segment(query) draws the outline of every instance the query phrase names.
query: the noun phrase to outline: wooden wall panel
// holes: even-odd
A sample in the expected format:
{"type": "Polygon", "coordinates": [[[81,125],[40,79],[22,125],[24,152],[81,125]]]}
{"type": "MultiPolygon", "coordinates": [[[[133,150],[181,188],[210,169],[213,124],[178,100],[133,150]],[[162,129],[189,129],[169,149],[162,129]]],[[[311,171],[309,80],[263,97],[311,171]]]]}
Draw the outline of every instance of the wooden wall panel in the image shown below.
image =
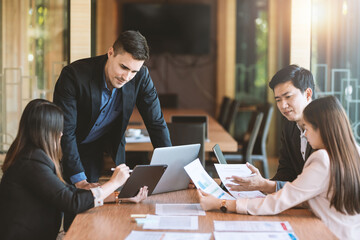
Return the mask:
{"type": "Polygon", "coordinates": [[[77,0],[75,1],[70,1],[70,62],[83,58],[91,57],[91,0],[77,0]]]}
{"type": "Polygon", "coordinates": [[[235,96],[235,75],[236,53],[236,0],[225,0],[223,1],[218,1],[217,20],[217,40],[218,44],[217,53],[217,79],[216,83],[217,87],[216,104],[218,110],[220,106],[223,96],[226,96],[234,98],[235,96]]]}

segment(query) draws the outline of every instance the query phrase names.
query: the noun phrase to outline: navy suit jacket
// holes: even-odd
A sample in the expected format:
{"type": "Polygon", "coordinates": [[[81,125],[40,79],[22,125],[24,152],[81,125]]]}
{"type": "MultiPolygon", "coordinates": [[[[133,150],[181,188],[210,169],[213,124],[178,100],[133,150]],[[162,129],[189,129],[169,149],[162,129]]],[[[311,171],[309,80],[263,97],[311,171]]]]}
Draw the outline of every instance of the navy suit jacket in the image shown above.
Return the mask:
{"type": "MultiPolygon", "coordinates": [[[[107,55],[101,55],[96,57],[78,60],[63,68],[60,76],[56,84],[54,94],[54,103],[61,107],[64,112],[64,129],[61,143],[63,152],[63,168],[66,178],[81,172],[85,172],[81,162],[79,153],[78,146],[86,137],[92,128],[100,113],[101,97],[101,90],[103,86],[104,67],[107,60],[107,55]]],[[[171,146],[169,132],[161,110],[160,104],[156,90],[146,66],[142,66],[140,70],[131,81],[127,83],[120,89],[122,92],[122,101],[121,101],[123,112],[112,124],[111,130],[107,135],[107,139],[111,144],[113,161],[118,165],[125,162],[125,132],[131,115],[135,106],[136,105],[143,119],[150,136],[154,148],[159,147],[171,146]]]]}

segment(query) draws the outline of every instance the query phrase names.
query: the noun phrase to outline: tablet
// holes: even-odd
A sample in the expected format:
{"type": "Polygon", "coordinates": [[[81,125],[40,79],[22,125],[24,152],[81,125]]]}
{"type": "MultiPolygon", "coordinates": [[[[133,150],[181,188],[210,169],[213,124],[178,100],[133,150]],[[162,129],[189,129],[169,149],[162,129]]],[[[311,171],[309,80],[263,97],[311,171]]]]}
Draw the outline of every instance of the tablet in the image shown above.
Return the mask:
{"type": "Polygon", "coordinates": [[[157,165],[138,165],[134,168],[132,173],[123,186],[118,196],[120,198],[128,198],[135,197],[141,187],[148,186],[148,197],[152,193],[157,184],[161,178],[167,167],[167,165],[165,164],[157,165]]]}

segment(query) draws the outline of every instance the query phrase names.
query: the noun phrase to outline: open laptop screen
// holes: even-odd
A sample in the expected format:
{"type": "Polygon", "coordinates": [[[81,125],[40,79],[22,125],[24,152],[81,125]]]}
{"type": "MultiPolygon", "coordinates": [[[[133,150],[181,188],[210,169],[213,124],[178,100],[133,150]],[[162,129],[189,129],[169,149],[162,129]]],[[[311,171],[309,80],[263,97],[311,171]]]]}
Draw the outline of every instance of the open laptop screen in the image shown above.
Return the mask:
{"type": "Polygon", "coordinates": [[[177,146],[156,148],[153,153],[150,165],[154,165],[165,164],[168,166],[164,174],[158,183],[153,192],[154,194],[179,190],[186,189],[190,180],[189,177],[184,169],[185,166],[196,159],[198,157],[200,146],[200,144],[190,144],[188,145],[183,145],[177,146]]]}

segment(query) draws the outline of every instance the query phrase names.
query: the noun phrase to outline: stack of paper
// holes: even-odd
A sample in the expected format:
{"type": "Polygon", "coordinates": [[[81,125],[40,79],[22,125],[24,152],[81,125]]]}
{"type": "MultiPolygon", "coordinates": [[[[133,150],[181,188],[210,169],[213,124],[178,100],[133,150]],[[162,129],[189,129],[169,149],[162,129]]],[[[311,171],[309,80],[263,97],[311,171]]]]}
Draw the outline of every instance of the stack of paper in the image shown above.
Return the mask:
{"type": "Polygon", "coordinates": [[[296,240],[298,239],[294,233],[276,232],[224,232],[214,232],[214,236],[215,240],[225,240],[232,239],[253,240],[259,240],[257,239],[266,240],[296,240]]]}
{"type": "MultiPolygon", "coordinates": [[[[218,198],[221,199],[233,200],[239,198],[252,198],[265,197],[265,195],[259,191],[232,191],[228,190],[231,194],[231,195],[227,193],[222,189],[219,186],[207,173],[203,167],[198,158],[192,162],[184,167],[185,170],[197,188],[218,198]]],[[[247,168],[245,164],[215,164],[216,169],[220,178],[224,185],[230,183],[234,184],[230,180],[225,178],[234,176],[247,177],[252,177],[250,169],[247,168]]]]}
{"type": "Polygon", "coordinates": [[[298,239],[295,234],[289,222],[285,221],[214,221],[214,227],[215,231],[214,234],[215,240],[231,239],[245,239],[250,240],[254,239],[285,240],[294,240],[298,239]]]}
{"type": "Polygon", "coordinates": [[[234,231],[261,232],[272,231],[281,232],[285,232],[289,231],[292,232],[293,230],[290,224],[286,221],[214,221],[214,227],[215,231],[234,231]]]}
{"type": "Polygon", "coordinates": [[[183,215],[194,216],[204,216],[206,215],[205,211],[201,208],[200,204],[156,204],[156,208],[155,213],[158,215],[166,215],[179,216],[183,215]]]}
{"type": "Polygon", "coordinates": [[[220,199],[234,200],[235,198],[230,195],[223,190],[219,186],[207,173],[204,169],[199,160],[200,159],[197,159],[192,162],[184,167],[185,170],[197,188],[202,190],[207,193],[211,194],[216,197],[220,199]]]}
{"type": "Polygon", "coordinates": [[[236,198],[252,198],[265,197],[265,196],[262,192],[258,191],[230,191],[228,187],[226,187],[226,184],[230,183],[236,185],[236,184],[231,181],[232,177],[232,176],[245,177],[246,177],[250,178],[254,176],[251,174],[251,170],[245,165],[247,164],[214,164],[218,174],[222,182],[230,193],[236,198]]]}
{"type": "Polygon", "coordinates": [[[148,215],[144,222],[143,229],[161,229],[182,230],[197,230],[198,228],[198,217],[196,216],[166,216],[148,215]]]}
{"type": "MultiPolygon", "coordinates": [[[[134,218],[138,224],[143,224],[143,229],[147,229],[156,230],[160,229],[175,230],[198,230],[198,216],[202,216],[206,215],[199,204],[156,204],[156,215],[151,215],[141,216],[141,218],[134,218]]],[[[165,232],[132,231],[130,235],[125,239],[130,240],[160,240],[173,239],[180,240],[184,239],[209,240],[211,237],[211,233],[187,233],[165,232]]]]}
{"type": "Polygon", "coordinates": [[[211,237],[211,233],[195,233],[175,232],[159,232],[139,231],[132,231],[125,240],[186,240],[190,239],[197,240],[209,240],[211,237]]]}

